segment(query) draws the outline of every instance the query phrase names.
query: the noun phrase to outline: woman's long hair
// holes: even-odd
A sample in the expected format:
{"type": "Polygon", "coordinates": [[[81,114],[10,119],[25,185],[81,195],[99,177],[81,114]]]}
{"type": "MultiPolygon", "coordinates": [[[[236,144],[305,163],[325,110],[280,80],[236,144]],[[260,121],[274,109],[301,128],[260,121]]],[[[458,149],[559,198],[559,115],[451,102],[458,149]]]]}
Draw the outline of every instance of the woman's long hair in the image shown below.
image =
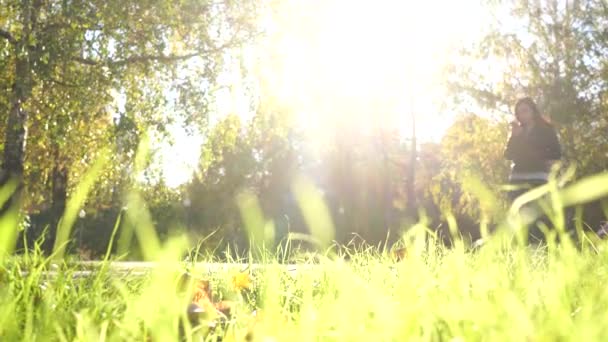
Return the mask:
{"type": "Polygon", "coordinates": [[[516,102],[515,109],[515,114],[517,118],[517,108],[521,105],[526,105],[530,107],[528,108],[531,108],[534,118],[536,124],[551,126],[550,122],[547,118],[542,115],[538,107],[532,98],[528,97],[525,97],[520,99],[516,102]]]}

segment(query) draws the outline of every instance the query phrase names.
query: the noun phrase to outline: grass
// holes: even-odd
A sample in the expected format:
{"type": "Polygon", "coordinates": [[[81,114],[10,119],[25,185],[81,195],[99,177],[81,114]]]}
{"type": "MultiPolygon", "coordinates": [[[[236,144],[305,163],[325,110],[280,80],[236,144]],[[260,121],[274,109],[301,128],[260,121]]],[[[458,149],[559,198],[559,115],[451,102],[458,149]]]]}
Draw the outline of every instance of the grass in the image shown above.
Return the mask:
{"type": "MultiPolygon", "coordinates": [[[[581,250],[567,244],[539,247],[523,247],[507,236],[493,238],[474,252],[459,247],[448,249],[431,244],[409,246],[407,258],[397,260],[390,254],[372,249],[360,250],[345,249],[331,257],[319,257],[315,263],[303,263],[297,272],[291,272],[269,258],[265,268],[245,273],[235,261],[234,267],[211,273],[187,263],[163,263],[145,276],[113,273],[105,266],[91,277],[77,278],[75,266],[53,265],[37,253],[18,259],[5,259],[2,269],[2,284],[0,288],[0,339],[8,341],[110,341],[127,340],[131,341],[214,340],[307,341],[397,341],[410,340],[441,341],[524,340],[528,341],[583,340],[605,340],[608,336],[608,293],[604,284],[608,279],[608,249],[603,243],[581,250]],[[211,283],[213,301],[228,300],[233,304],[231,317],[226,320],[202,320],[197,327],[189,326],[186,312],[192,293],[176,291],[178,276],[186,271],[211,283]],[[45,275],[50,269],[58,271],[52,278],[45,275]],[[234,283],[245,276],[245,286],[234,283]],[[212,332],[206,327],[219,322],[212,332]]],[[[175,247],[164,247],[165,260],[169,260],[175,247]]]]}
{"type": "MultiPolygon", "coordinates": [[[[410,228],[401,241],[406,254],[372,248],[326,247],[331,234],[312,235],[309,240],[327,252],[296,259],[297,271],[287,270],[282,262],[291,256],[288,250],[251,254],[265,267],[245,269],[238,259],[227,267],[210,273],[202,264],[182,261],[188,246],[184,238],[177,237],[163,243],[157,238],[141,197],[135,192],[126,197],[128,230],[118,237],[118,244],[136,237],[146,258],[156,262],[156,267],[145,274],[115,273],[107,257],[92,275],[79,278],[77,265],[67,263],[56,253],[45,258],[36,248],[21,256],[0,255],[0,341],[325,341],[599,341],[608,339],[608,247],[604,241],[585,238],[574,244],[565,232],[562,207],[606,196],[608,173],[587,181],[582,181],[558,192],[553,184],[544,187],[550,201],[545,204],[553,225],[545,245],[531,246],[521,237],[517,215],[508,217],[504,226],[478,247],[470,249],[458,238],[450,249],[440,245],[422,222],[410,228]],[[187,311],[194,297],[205,312],[194,315],[187,311]],[[213,310],[213,306],[228,305],[231,314],[225,316],[213,310]],[[206,280],[211,291],[200,291],[206,280]],[[184,272],[192,275],[184,286],[184,272]]],[[[254,241],[265,244],[271,234],[273,225],[264,219],[254,197],[240,197],[244,222],[254,241]]],[[[331,228],[326,209],[315,190],[307,183],[300,183],[298,199],[317,203],[301,203],[307,221],[331,228]]],[[[83,190],[73,201],[62,222],[69,222],[87,194],[83,190]]],[[[1,220],[1,231],[13,230],[17,220],[1,220]]],[[[13,250],[7,238],[1,237],[4,252],[13,250]]],[[[63,224],[61,234],[69,236],[70,225],[63,224]]],[[[63,245],[56,245],[58,253],[64,253],[63,245]]],[[[525,195],[518,205],[525,205],[525,195]]]]}

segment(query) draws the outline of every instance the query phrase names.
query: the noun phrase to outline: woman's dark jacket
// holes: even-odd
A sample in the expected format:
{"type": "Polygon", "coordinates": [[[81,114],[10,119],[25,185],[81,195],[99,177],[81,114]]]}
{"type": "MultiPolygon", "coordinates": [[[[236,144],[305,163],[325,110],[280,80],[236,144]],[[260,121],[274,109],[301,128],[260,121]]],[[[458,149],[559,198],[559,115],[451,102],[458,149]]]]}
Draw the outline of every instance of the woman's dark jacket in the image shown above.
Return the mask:
{"type": "Polygon", "coordinates": [[[511,172],[511,178],[516,179],[521,176],[537,174],[547,173],[550,171],[546,161],[553,160],[559,160],[561,157],[561,147],[555,130],[550,124],[540,123],[535,125],[528,131],[524,130],[518,136],[511,136],[507,144],[504,154],[505,158],[513,161],[513,166],[511,172]]]}

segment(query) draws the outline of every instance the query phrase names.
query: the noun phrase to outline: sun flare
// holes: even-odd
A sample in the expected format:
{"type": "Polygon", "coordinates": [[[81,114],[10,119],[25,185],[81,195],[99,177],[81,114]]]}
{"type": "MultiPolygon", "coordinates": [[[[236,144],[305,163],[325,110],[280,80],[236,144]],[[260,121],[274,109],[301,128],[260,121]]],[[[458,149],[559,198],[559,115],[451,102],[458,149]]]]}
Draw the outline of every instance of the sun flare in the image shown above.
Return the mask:
{"type": "MultiPolygon", "coordinates": [[[[298,0],[269,2],[269,11],[260,18],[260,24],[266,32],[265,38],[253,46],[248,46],[243,59],[229,63],[219,80],[224,87],[215,94],[216,110],[215,119],[231,114],[239,115],[244,121],[250,120],[255,110],[251,108],[251,99],[257,97],[287,110],[308,135],[310,143],[323,145],[326,139],[332,139],[339,132],[369,132],[374,129],[398,133],[403,138],[409,138],[412,126],[411,114],[415,115],[418,141],[437,141],[450,124],[450,113],[440,113],[441,100],[445,95],[442,85],[442,71],[455,50],[481,33],[485,24],[482,7],[474,0],[448,1],[418,1],[298,0]],[[257,94],[246,93],[245,77],[254,77],[257,94]],[[244,75],[241,63],[245,63],[253,73],[244,75]]],[[[169,151],[165,171],[166,175],[176,174],[169,183],[182,184],[198,160],[180,161],[169,151]]],[[[179,156],[199,156],[200,144],[184,143],[179,149],[179,156]]]]}
{"type": "MultiPolygon", "coordinates": [[[[344,122],[364,129],[377,126],[397,128],[402,133],[409,131],[408,120],[403,119],[412,110],[428,115],[441,97],[441,72],[452,51],[479,27],[479,8],[471,1],[360,1],[334,0],[330,1],[294,1],[285,3],[272,26],[270,48],[272,57],[267,59],[262,75],[267,86],[278,101],[298,113],[298,119],[317,133],[328,133],[344,122]]],[[[424,117],[417,128],[421,137],[431,139],[436,137],[437,125],[425,123],[424,117]]]]}

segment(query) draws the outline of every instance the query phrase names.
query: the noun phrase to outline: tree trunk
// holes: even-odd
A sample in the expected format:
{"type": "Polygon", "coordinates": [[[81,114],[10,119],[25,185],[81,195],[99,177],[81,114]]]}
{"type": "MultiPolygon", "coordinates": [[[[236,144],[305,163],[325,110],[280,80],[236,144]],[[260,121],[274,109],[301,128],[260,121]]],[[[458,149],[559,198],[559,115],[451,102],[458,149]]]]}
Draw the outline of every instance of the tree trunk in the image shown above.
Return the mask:
{"type": "Polygon", "coordinates": [[[25,0],[21,1],[21,11],[20,20],[23,28],[20,37],[11,42],[14,48],[13,53],[15,69],[15,79],[9,99],[10,103],[9,117],[4,139],[5,145],[0,176],[0,188],[10,181],[16,181],[18,185],[16,190],[11,197],[0,210],[0,216],[11,206],[18,205],[23,185],[24,158],[27,135],[27,124],[28,114],[25,108],[25,104],[31,95],[33,85],[32,74],[32,59],[36,48],[31,38],[35,37],[40,9],[43,1],[39,0],[30,1],[25,0]]]}
{"type": "Polygon", "coordinates": [[[23,179],[25,148],[27,135],[26,123],[28,115],[24,108],[24,104],[27,100],[31,91],[30,78],[30,71],[29,64],[25,56],[17,56],[16,65],[16,80],[10,98],[10,108],[7,127],[5,134],[5,147],[3,156],[2,171],[0,178],[0,188],[4,186],[10,181],[14,181],[18,184],[17,189],[3,206],[0,212],[0,216],[5,213],[8,208],[18,204],[23,186],[23,179]]]}
{"type": "MultiPolygon", "coordinates": [[[[12,182],[16,182],[16,187],[6,202],[0,204],[0,218],[10,215],[20,216],[23,194],[23,179],[25,150],[27,135],[27,123],[28,115],[25,105],[31,95],[33,84],[32,55],[35,48],[32,38],[36,29],[38,16],[41,5],[41,0],[34,0],[33,4],[28,0],[24,0],[20,3],[21,9],[20,22],[23,28],[18,39],[9,40],[13,48],[14,72],[14,83],[9,98],[10,107],[4,139],[4,151],[2,161],[2,167],[0,171],[0,189],[12,182]]],[[[7,222],[11,222],[8,226],[0,227],[7,243],[3,246],[3,253],[11,253],[15,245],[20,218],[10,218],[7,222]]]]}

